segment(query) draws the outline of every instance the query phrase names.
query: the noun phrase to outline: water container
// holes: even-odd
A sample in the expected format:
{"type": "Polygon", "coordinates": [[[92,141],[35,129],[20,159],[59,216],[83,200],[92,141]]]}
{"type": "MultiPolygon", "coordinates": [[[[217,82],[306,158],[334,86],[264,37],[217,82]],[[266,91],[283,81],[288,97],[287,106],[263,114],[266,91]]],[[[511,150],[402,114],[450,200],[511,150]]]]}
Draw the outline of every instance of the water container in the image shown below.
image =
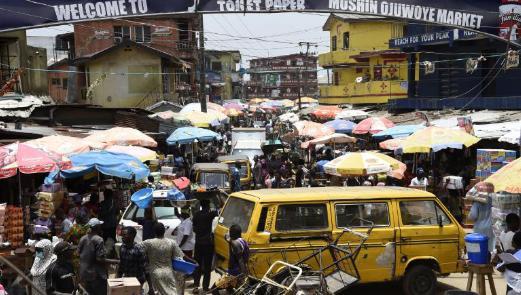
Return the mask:
{"type": "Polygon", "coordinates": [[[172,262],[172,266],[175,271],[181,272],[185,274],[189,275],[193,273],[197,267],[197,265],[192,263],[187,262],[183,260],[178,259],[174,259],[172,262]]]}
{"type": "Polygon", "coordinates": [[[468,256],[471,263],[478,264],[488,264],[489,262],[488,241],[488,237],[477,233],[474,233],[466,235],[465,239],[468,256]]]}

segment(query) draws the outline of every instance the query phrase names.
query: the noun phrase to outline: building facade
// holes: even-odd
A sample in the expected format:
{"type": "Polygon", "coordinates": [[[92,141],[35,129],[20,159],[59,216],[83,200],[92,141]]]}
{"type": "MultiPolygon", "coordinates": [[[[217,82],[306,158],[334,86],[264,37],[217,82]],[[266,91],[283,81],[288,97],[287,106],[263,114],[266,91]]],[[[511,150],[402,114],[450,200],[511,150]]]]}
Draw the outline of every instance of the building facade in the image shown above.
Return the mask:
{"type": "Polygon", "coordinates": [[[205,50],[205,59],[206,77],[207,89],[210,101],[218,102],[219,101],[237,99],[241,99],[242,95],[242,75],[239,70],[240,70],[241,55],[239,51],[205,50]]]}
{"type": "Polygon", "coordinates": [[[505,41],[490,38],[474,32],[446,27],[417,25],[412,24],[407,27],[407,34],[402,38],[394,38],[389,41],[390,46],[408,53],[409,74],[408,91],[408,99],[394,99],[389,102],[389,110],[399,112],[413,110],[435,110],[451,108],[460,109],[480,109],[517,110],[521,109],[521,89],[515,82],[521,80],[521,69],[517,66],[507,68],[507,45],[505,41]]]}
{"type": "Polygon", "coordinates": [[[248,98],[255,98],[296,99],[299,95],[299,90],[302,97],[306,96],[315,97],[318,93],[317,66],[317,56],[298,54],[293,54],[291,55],[279,56],[275,57],[255,59],[250,60],[250,67],[248,71],[250,78],[246,88],[248,98]]]}
{"type": "Polygon", "coordinates": [[[381,17],[371,16],[362,16],[351,14],[331,14],[322,29],[330,32],[330,52],[319,55],[319,65],[328,71],[329,85],[320,85],[320,104],[376,104],[387,103],[389,99],[403,98],[407,97],[407,56],[398,50],[391,50],[388,43],[390,38],[401,37],[404,31],[404,24],[394,21],[387,21],[381,17]]]}
{"type": "Polygon", "coordinates": [[[27,45],[27,38],[24,29],[17,31],[0,33],[0,88],[2,88],[7,82],[13,78],[17,78],[17,83],[13,84],[8,91],[12,91],[20,93],[38,95],[47,95],[47,74],[44,70],[47,68],[47,53],[45,48],[36,47],[27,45]],[[19,72],[19,69],[25,69],[19,72]],[[19,78],[16,77],[20,74],[19,78]]]}
{"type": "Polygon", "coordinates": [[[79,23],[74,25],[73,45],[64,35],[62,42],[56,42],[59,47],[68,51],[70,59],[68,65],[69,73],[61,73],[61,77],[52,77],[56,79],[68,79],[66,100],[63,96],[63,92],[58,93],[62,96],[58,100],[70,102],[96,104],[107,107],[140,107],[144,108],[162,100],[177,102],[185,102],[197,97],[195,69],[198,59],[198,48],[194,29],[198,26],[196,17],[192,15],[171,17],[158,17],[151,19],[107,20],[79,23]]]}

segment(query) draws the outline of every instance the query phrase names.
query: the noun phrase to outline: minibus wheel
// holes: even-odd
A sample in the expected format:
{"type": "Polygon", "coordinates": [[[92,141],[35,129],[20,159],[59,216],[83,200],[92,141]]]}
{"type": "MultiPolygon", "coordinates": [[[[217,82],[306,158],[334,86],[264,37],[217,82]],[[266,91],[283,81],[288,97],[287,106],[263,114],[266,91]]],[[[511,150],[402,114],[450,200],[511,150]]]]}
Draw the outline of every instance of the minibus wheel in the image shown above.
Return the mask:
{"type": "Polygon", "coordinates": [[[422,264],[418,264],[412,266],[407,269],[403,282],[403,286],[405,294],[410,295],[429,295],[434,294],[436,289],[437,283],[437,279],[435,274],[433,270],[428,266],[422,264]]]}

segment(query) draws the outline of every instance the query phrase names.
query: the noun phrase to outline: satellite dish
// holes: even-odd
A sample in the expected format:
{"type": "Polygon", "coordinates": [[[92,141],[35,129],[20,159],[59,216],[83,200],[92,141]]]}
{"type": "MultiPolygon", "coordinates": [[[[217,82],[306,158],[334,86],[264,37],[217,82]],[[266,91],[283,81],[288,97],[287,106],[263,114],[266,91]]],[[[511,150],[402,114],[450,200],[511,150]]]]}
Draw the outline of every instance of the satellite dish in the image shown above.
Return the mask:
{"type": "Polygon", "coordinates": [[[356,83],[362,83],[363,81],[363,77],[357,77],[355,80],[356,83]]]}

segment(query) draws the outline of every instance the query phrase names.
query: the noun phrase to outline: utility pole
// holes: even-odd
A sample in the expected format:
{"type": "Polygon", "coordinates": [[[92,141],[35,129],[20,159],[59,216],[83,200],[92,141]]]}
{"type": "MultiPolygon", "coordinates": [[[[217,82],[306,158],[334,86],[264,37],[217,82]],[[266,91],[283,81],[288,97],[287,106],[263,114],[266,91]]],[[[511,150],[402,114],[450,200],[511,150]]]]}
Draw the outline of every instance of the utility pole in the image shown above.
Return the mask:
{"type": "MultiPolygon", "coordinates": [[[[298,72],[298,98],[299,110],[303,109],[302,108],[301,91],[301,80],[300,75],[302,74],[304,79],[304,90],[306,89],[307,81],[307,77],[305,73],[309,70],[308,69],[306,62],[307,62],[307,58],[309,54],[309,50],[311,46],[318,46],[317,43],[307,42],[299,42],[299,46],[306,46],[306,50],[304,60],[303,58],[304,69],[304,73],[303,75],[301,69],[301,67],[299,67],[298,72]]],[[[306,91],[303,92],[306,93],[306,91]]],[[[302,51],[301,54],[302,56],[302,51]]]]}
{"type": "Polygon", "coordinates": [[[200,11],[198,14],[199,24],[199,72],[200,70],[199,77],[200,84],[199,99],[200,103],[202,112],[207,112],[206,89],[206,73],[205,54],[205,50],[204,27],[204,22],[203,15],[200,11]]]}

